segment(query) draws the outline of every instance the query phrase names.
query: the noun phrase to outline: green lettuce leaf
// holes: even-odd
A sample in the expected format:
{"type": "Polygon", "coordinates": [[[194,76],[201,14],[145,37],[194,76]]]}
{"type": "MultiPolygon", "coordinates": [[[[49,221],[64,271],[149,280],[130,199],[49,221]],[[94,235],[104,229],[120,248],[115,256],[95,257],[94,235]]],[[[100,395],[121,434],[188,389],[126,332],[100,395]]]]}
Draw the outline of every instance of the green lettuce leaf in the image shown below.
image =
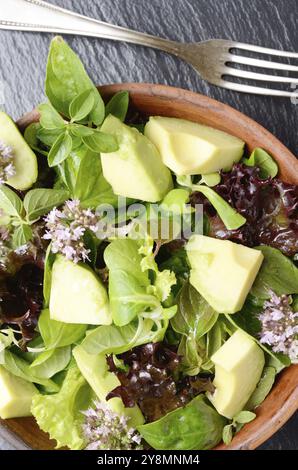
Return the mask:
{"type": "Polygon", "coordinates": [[[81,428],[84,417],[82,411],[86,409],[92,404],[93,392],[81,374],[77,366],[73,364],[68,371],[63,383],[61,389],[57,394],[51,395],[46,395],[36,394],[33,398],[31,411],[41,429],[45,432],[49,433],[51,439],[57,440],[57,448],[66,446],[73,450],[82,449],[85,444],[82,435],[81,428]]]}
{"type": "Polygon", "coordinates": [[[147,292],[147,289],[150,285],[148,273],[142,271],[141,266],[142,258],[138,251],[138,245],[135,240],[127,239],[118,239],[111,242],[106,249],[104,253],[104,259],[109,271],[109,294],[111,311],[114,323],[118,326],[123,326],[128,324],[137,316],[149,308],[154,309],[159,306],[159,301],[154,295],[147,292]]]}
{"type": "Polygon", "coordinates": [[[152,448],[159,450],[203,450],[213,448],[221,440],[225,419],[216,412],[208,403],[206,399],[203,395],[199,395],[185,406],[177,409],[169,413],[157,421],[148,424],[142,425],[137,428],[141,435],[152,448]]]}

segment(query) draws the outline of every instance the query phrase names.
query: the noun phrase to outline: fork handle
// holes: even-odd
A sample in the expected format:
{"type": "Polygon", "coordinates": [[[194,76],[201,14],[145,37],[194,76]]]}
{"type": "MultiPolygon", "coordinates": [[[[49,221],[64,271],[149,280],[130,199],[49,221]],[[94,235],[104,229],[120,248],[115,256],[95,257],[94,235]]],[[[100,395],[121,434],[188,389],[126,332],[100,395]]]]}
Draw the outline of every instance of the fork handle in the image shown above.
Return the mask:
{"type": "Polygon", "coordinates": [[[175,42],[114,25],[81,15],[66,9],[53,5],[41,0],[8,0],[2,7],[0,13],[0,29],[16,30],[23,31],[34,31],[66,34],[81,35],[127,42],[159,49],[178,56],[180,51],[180,44],[175,42]]]}

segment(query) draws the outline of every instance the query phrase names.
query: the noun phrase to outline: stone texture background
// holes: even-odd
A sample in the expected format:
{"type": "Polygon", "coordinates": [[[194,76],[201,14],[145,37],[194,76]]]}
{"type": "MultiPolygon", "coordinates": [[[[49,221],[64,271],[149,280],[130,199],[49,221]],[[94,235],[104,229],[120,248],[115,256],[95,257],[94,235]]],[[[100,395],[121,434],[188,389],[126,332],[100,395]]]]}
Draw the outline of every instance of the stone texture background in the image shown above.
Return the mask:
{"type": "MultiPolygon", "coordinates": [[[[49,2],[112,23],[179,41],[198,41],[213,38],[226,38],[280,49],[298,51],[297,23],[298,9],[298,0],[214,0],[49,0],[49,2]]],[[[271,131],[296,154],[298,150],[298,108],[287,99],[246,95],[218,88],[203,82],[192,68],[178,59],[157,51],[137,46],[97,39],[69,36],[68,41],[75,51],[79,53],[95,83],[101,84],[125,81],[163,83],[193,90],[227,103],[253,118],[271,131]]],[[[16,119],[44,99],[43,90],[44,73],[48,48],[51,35],[0,31],[0,105],[16,119]]],[[[298,416],[291,419],[286,426],[261,448],[267,449],[298,449],[298,416]]],[[[0,441],[0,448],[8,448],[8,444],[0,441]]],[[[5,2],[1,0],[0,14],[5,2]]]]}

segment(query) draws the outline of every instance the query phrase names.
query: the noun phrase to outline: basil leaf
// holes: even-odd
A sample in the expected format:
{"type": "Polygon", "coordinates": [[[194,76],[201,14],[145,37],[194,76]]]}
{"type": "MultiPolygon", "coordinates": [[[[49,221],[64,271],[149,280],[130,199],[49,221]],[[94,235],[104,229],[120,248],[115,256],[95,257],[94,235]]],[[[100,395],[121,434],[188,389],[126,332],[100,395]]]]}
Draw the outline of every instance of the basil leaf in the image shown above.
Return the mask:
{"type": "Polygon", "coordinates": [[[23,205],[22,201],[19,197],[13,190],[8,187],[4,185],[0,185],[0,209],[2,209],[5,215],[21,218],[22,216],[23,209],[23,205]]]}
{"type": "Polygon", "coordinates": [[[262,375],[258,384],[256,388],[245,406],[246,410],[252,410],[259,406],[265,399],[269,393],[273,386],[275,381],[276,371],[274,367],[270,366],[265,366],[262,375]]]}
{"type": "Polygon", "coordinates": [[[188,375],[197,375],[206,359],[207,350],[205,341],[199,341],[207,332],[214,329],[219,314],[213,310],[205,300],[188,282],[185,282],[177,298],[177,303],[178,309],[177,313],[171,320],[171,325],[174,331],[183,335],[178,348],[178,354],[182,356],[182,364],[183,372],[188,375]]]}
{"type": "Polygon", "coordinates": [[[42,312],[39,318],[38,327],[46,348],[49,349],[71,345],[75,343],[81,339],[84,335],[86,331],[87,326],[85,325],[64,323],[59,321],[53,320],[50,317],[49,310],[45,308],[42,312]]]}
{"type": "Polygon", "coordinates": [[[215,447],[221,441],[223,429],[226,420],[216,412],[207,402],[202,394],[194,398],[190,403],[167,414],[160,419],[151,423],[139,426],[137,428],[141,435],[152,448],[158,450],[203,450],[215,447]]]}
{"type": "Polygon", "coordinates": [[[197,375],[200,371],[203,361],[203,359],[199,353],[199,350],[197,342],[193,334],[190,332],[188,336],[183,335],[181,340],[179,344],[178,351],[177,350],[178,355],[182,357],[181,364],[182,370],[185,375],[193,376],[197,375]]]}
{"type": "Polygon", "coordinates": [[[114,136],[104,133],[100,131],[96,131],[91,135],[82,137],[84,144],[91,150],[95,152],[99,152],[108,153],[118,151],[119,147],[117,140],[114,136]]]}
{"type": "Polygon", "coordinates": [[[57,111],[50,104],[46,103],[45,103],[38,106],[38,110],[40,114],[40,123],[43,128],[47,130],[52,130],[61,129],[61,130],[65,128],[65,123],[63,119],[57,111]]]}
{"type": "Polygon", "coordinates": [[[14,375],[23,379],[29,382],[41,385],[47,388],[48,391],[54,393],[59,391],[59,387],[56,383],[51,380],[40,377],[33,372],[30,368],[30,364],[25,361],[25,360],[6,350],[5,353],[5,362],[3,365],[3,367],[14,375]]]}
{"type": "Polygon", "coordinates": [[[129,100],[129,93],[126,91],[120,91],[113,96],[107,104],[105,109],[105,113],[107,117],[109,114],[112,114],[123,122],[125,121],[126,115],[128,110],[129,100]]]}
{"type": "Polygon", "coordinates": [[[81,138],[85,136],[94,135],[92,134],[96,131],[95,130],[89,127],[78,124],[71,124],[70,126],[70,130],[72,134],[73,135],[81,138]]]}
{"type": "Polygon", "coordinates": [[[274,178],[278,172],[278,165],[273,159],[266,151],[261,148],[255,148],[248,159],[243,159],[243,162],[248,166],[256,166],[260,168],[260,176],[264,179],[270,177],[274,178]]]}
{"type": "Polygon", "coordinates": [[[70,104],[69,109],[69,114],[72,121],[80,121],[87,117],[93,108],[95,99],[94,95],[94,91],[92,89],[84,91],[74,98],[70,104]]]}
{"type": "Polygon", "coordinates": [[[41,149],[39,145],[38,132],[41,128],[40,124],[38,123],[31,123],[25,130],[24,134],[24,138],[30,147],[32,149],[42,155],[46,156],[49,154],[45,150],[41,149]]]}
{"type": "Polygon", "coordinates": [[[256,297],[264,300],[271,297],[270,290],[274,291],[279,296],[283,295],[296,294],[298,293],[298,269],[292,261],[284,255],[277,249],[267,246],[260,246],[255,248],[259,250],[264,254],[264,259],[258,274],[251,290],[251,294],[256,297]]]}
{"type": "Polygon", "coordinates": [[[232,207],[220,196],[212,189],[210,187],[201,185],[193,185],[192,187],[194,191],[201,192],[209,201],[216,210],[219,216],[228,230],[232,230],[237,229],[246,223],[246,219],[240,214],[232,207]]]}
{"type": "Polygon", "coordinates": [[[75,179],[74,187],[72,192],[73,198],[81,200],[81,206],[91,208],[96,207],[100,204],[110,203],[114,204],[117,198],[114,194],[110,185],[105,179],[102,172],[102,168],[100,158],[98,154],[88,150],[82,157],[77,170],[75,179]]]}
{"type": "Polygon", "coordinates": [[[54,143],[48,155],[48,166],[53,167],[63,162],[69,155],[71,151],[72,147],[72,140],[68,133],[65,133],[60,135],[54,143]]]}
{"type": "Polygon", "coordinates": [[[242,410],[244,411],[239,412],[233,419],[234,422],[237,423],[244,424],[248,423],[252,421],[256,418],[256,414],[250,411],[242,410]]]}
{"type": "Polygon", "coordinates": [[[13,248],[16,249],[20,248],[22,246],[27,244],[27,242],[31,240],[33,236],[33,233],[31,227],[27,225],[23,224],[17,226],[14,231],[13,233],[12,240],[13,248]]]}
{"type": "Polygon", "coordinates": [[[54,207],[60,206],[69,196],[69,192],[65,190],[49,189],[43,188],[40,188],[29,191],[24,198],[24,207],[26,211],[27,219],[30,222],[34,222],[41,216],[47,213],[54,207]]]}
{"type": "Polygon", "coordinates": [[[206,348],[207,352],[207,358],[211,358],[214,353],[221,347],[225,339],[226,334],[225,333],[224,329],[222,327],[222,323],[220,319],[218,322],[216,322],[207,334],[206,348]]]}
{"type": "Polygon", "coordinates": [[[189,282],[186,282],[183,286],[178,296],[177,301],[178,310],[176,315],[171,320],[171,326],[176,332],[188,336],[191,331],[193,333],[195,338],[198,339],[207,333],[213,326],[216,322],[219,314],[214,310],[189,282]]]}
{"type": "Polygon", "coordinates": [[[64,347],[46,351],[38,355],[34,362],[30,366],[31,372],[41,378],[48,379],[52,377],[57,373],[65,369],[68,365],[70,361],[71,357],[71,346],[66,346],[68,347],[64,347]]]}
{"type": "Polygon", "coordinates": [[[51,287],[52,271],[52,267],[55,260],[55,255],[51,250],[51,244],[49,244],[48,248],[47,248],[45,257],[44,266],[43,288],[44,304],[45,308],[49,306],[51,287]]]}
{"type": "MultiPolygon", "coordinates": [[[[48,147],[52,147],[55,142],[58,138],[60,136],[64,134],[64,130],[59,129],[51,130],[43,129],[42,127],[38,127],[36,131],[36,136],[38,140],[48,147]]],[[[48,152],[45,154],[48,155],[48,152]]]]}
{"type": "Polygon", "coordinates": [[[92,121],[96,125],[100,125],[104,118],[104,103],[98,91],[88,76],[83,65],[78,57],[61,37],[57,37],[52,40],[48,58],[45,87],[47,96],[54,108],[65,116],[69,117],[69,107],[74,98],[75,98],[84,91],[92,89],[94,97],[94,106],[88,117],[88,121],[92,121]]]}

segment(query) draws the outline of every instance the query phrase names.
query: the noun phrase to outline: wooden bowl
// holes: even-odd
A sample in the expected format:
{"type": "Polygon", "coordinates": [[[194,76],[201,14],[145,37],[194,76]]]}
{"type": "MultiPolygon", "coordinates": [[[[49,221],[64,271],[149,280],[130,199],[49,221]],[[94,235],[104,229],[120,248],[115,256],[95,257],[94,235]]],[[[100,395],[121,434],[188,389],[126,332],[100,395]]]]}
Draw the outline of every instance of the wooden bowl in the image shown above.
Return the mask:
{"type": "MultiPolygon", "coordinates": [[[[230,107],[207,97],[188,91],[171,87],[149,84],[118,84],[99,87],[104,98],[108,98],[116,92],[122,90],[129,90],[132,106],[145,115],[162,115],[183,118],[202,123],[220,129],[236,136],[245,141],[250,151],[256,147],[262,147],[274,157],[280,168],[280,178],[287,182],[298,184],[298,161],[292,153],[278,140],[270,133],[254,121],[230,107]]],[[[275,433],[290,417],[297,410],[298,398],[298,365],[284,370],[279,376],[271,392],[262,405],[257,408],[257,418],[242,429],[228,446],[221,444],[215,449],[223,450],[228,449],[232,450],[254,449],[275,433]]],[[[33,418],[22,418],[1,421],[0,432],[5,438],[19,449],[53,449],[55,445],[38,427],[33,418]]],[[[38,112],[34,110],[23,117],[18,121],[19,129],[24,130],[29,123],[39,120],[38,112]]]]}

